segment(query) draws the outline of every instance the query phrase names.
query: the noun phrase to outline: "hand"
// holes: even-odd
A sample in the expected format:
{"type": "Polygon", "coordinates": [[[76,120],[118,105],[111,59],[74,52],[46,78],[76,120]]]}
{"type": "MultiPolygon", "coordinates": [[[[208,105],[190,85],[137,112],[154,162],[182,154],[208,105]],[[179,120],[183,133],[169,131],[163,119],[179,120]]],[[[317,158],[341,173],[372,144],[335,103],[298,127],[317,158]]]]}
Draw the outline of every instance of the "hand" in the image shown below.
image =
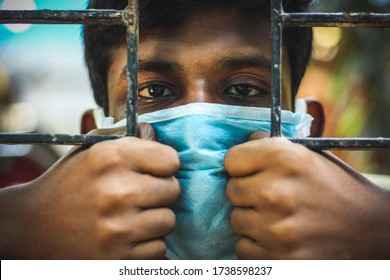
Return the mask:
{"type": "Polygon", "coordinates": [[[224,162],[226,170],[232,177],[227,186],[227,197],[235,207],[231,216],[231,225],[234,232],[240,236],[236,246],[236,255],[242,259],[380,259],[390,258],[390,194],[373,185],[347,166],[326,153],[319,154],[311,151],[302,146],[281,138],[265,138],[260,140],[251,141],[235,147],[228,151],[224,162]]]}
{"type": "MultiPolygon", "coordinates": [[[[159,259],[165,256],[166,246],[162,238],[171,232],[175,225],[175,214],[167,207],[177,199],[180,193],[180,187],[177,181],[172,175],[179,167],[178,154],[171,148],[153,141],[129,137],[98,143],[89,148],[79,148],[74,150],[37,180],[26,185],[6,188],[0,192],[0,220],[2,227],[0,231],[2,254],[12,258],[65,259],[159,259]]],[[[144,126],[140,134],[147,138],[153,138],[151,126],[144,126]]],[[[115,130],[93,131],[94,134],[119,133],[115,130]]]]}

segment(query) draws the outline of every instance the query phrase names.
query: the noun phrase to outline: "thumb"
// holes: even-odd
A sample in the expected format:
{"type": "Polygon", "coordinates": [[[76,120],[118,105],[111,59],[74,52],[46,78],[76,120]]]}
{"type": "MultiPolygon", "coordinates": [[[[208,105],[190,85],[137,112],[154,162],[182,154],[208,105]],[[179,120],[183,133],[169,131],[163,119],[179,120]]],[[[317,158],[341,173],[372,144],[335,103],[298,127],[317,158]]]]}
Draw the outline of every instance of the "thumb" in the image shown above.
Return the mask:
{"type": "Polygon", "coordinates": [[[261,131],[256,131],[254,132],[249,136],[247,140],[249,141],[258,140],[264,138],[268,138],[270,137],[270,133],[269,132],[261,131]]]}
{"type": "Polygon", "coordinates": [[[138,136],[139,138],[149,140],[156,141],[156,136],[155,131],[151,125],[147,123],[139,123],[138,128],[138,136]]]}

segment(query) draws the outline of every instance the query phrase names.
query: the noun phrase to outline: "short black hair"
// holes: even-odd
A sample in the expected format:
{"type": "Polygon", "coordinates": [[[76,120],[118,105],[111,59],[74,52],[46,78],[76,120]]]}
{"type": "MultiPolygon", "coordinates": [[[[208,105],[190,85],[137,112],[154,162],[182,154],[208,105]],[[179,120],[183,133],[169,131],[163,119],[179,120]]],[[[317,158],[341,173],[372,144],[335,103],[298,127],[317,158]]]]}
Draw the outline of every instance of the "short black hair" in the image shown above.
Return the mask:
{"type": "MultiPolygon", "coordinates": [[[[189,13],[212,7],[230,7],[239,10],[244,13],[258,14],[261,16],[270,15],[271,5],[271,0],[160,0],[140,0],[140,32],[157,28],[166,28],[178,26],[188,18],[189,13]]],[[[104,108],[106,114],[108,114],[108,91],[107,87],[109,66],[110,66],[112,53],[119,44],[125,41],[126,35],[126,27],[118,25],[85,25],[83,33],[85,52],[85,58],[95,99],[98,105],[104,108]]],[[[291,71],[291,89],[294,97],[297,93],[301,80],[304,74],[311,55],[312,47],[312,28],[294,28],[290,27],[284,29],[284,44],[287,49],[291,71]]],[[[108,9],[121,10],[125,9],[128,4],[128,0],[90,0],[87,9],[108,9]]],[[[312,0],[285,0],[283,3],[284,10],[288,12],[300,12],[307,11],[312,0]]]]}

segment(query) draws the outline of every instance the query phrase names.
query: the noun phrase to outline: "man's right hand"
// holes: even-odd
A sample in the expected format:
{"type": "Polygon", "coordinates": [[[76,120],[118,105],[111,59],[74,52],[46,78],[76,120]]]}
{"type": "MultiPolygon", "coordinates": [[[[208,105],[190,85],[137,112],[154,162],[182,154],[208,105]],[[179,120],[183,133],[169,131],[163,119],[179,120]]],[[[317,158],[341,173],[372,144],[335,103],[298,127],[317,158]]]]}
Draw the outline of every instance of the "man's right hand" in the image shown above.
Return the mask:
{"type": "Polygon", "coordinates": [[[180,196],[180,183],[172,176],[180,166],[177,152],[169,147],[153,141],[131,137],[126,137],[117,140],[98,143],[87,149],[83,148],[76,149],[66,156],[37,180],[24,185],[6,188],[0,191],[0,253],[3,258],[72,259],[157,259],[165,257],[166,247],[163,237],[172,232],[175,226],[175,215],[168,207],[180,196]]]}

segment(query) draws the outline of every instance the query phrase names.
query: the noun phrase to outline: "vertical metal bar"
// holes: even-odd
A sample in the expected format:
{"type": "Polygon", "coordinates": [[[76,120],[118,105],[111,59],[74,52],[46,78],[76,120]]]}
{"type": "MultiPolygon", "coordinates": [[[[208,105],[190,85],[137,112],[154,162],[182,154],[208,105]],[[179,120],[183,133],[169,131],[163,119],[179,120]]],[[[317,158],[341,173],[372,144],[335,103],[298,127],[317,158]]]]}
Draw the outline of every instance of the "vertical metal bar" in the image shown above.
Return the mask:
{"type": "Polygon", "coordinates": [[[272,69],[272,87],[271,91],[272,95],[271,122],[271,137],[277,137],[281,136],[281,105],[282,99],[281,86],[282,64],[282,26],[280,18],[280,14],[282,13],[282,0],[271,0],[271,29],[272,51],[272,57],[271,61],[272,69]]]}
{"type": "Polygon", "coordinates": [[[137,136],[137,126],[138,122],[137,117],[137,109],[138,87],[138,55],[139,33],[139,0],[129,0],[129,5],[126,10],[127,11],[124,15],[124,21],[126,22],[127,30],[128,58],[127,72],[128,80],[127,103],[127,127],[126,136],[137,136]]]}

